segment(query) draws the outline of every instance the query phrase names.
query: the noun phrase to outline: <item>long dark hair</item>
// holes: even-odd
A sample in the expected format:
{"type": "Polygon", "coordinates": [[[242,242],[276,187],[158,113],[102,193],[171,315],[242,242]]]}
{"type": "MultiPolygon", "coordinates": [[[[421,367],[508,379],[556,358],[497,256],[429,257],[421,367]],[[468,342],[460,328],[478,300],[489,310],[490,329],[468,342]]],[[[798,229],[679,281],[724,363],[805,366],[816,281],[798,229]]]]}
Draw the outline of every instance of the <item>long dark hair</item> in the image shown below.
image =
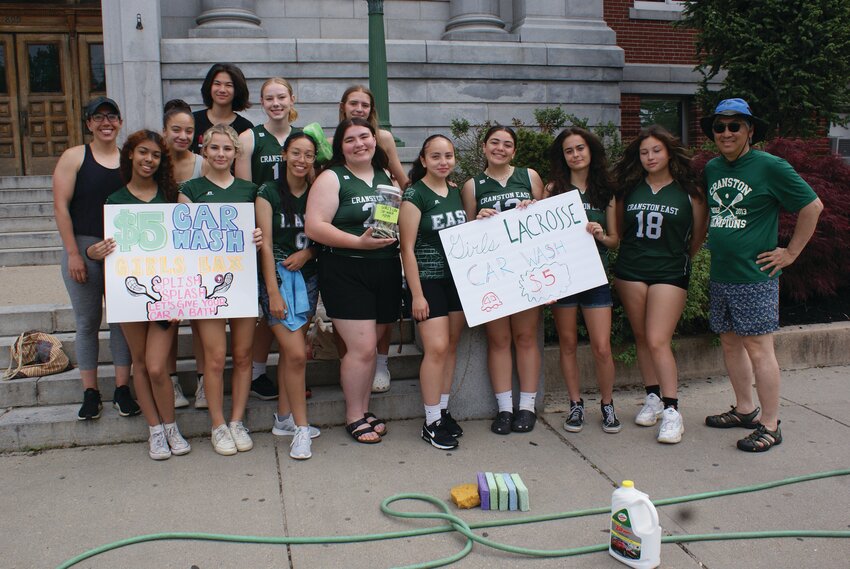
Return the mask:
{"type": "Polygon", "coordinates": [[[614,174],[617,186],[616,193],[619,200],[627,195],[645,178],[647,173],[640,160],[640,147],[642,142],[648,138],[653,137],[660,141],[666,148],[669,156],[669,168],[671,176],[692,198],[700,200],[705,199],[699,187],[696,175],[692,167],[691,158],[681,141],[660,125],[652,125],[642,129],[636,138],[628,144],[620,161],[615,165],[614,174]]]}
{"type": "Polygon", "coordinates": [[[573,126],[565,129],[556,137],[549,149],[551,195],[559,195],[572,189],[571,180],[571,171],[564,156],[563,145],[566,138],[570,136],[581,136],[590,151],[590,160],[587,183],[586,195],[591,206],[604,211],[609,204],[613,196],[613,186],[606,154],[604,146],[598,136],[583,128],[573,126]]]}
{"type": "Polygon", "coordinates": [[[352,126],[362,126],[368,128],[369,130],[376,139],[375,151],[371,162],[373,167],[383,170],[388,168],[388,158],[386,154],[377,142],[376,132],[373,126],[366,120],[358,117],[341,121],[335,131],[332,144],[333,153],[331,159],[327,164],[326,169],[334,166],[340,166],[345,164],[345,158],[342,149],[342,142],[346,130],[352,126]]]}
{"type": "MultiPolygon", "coordinates": [[[[295,213],[294,210],[294,198],[291,192],[286,175],[286,161],[281,161],[281,174],[278,180],[278,188],[282,213],[288,227],[293,225],[295,213]]],[[[309,140],[313,146],[314,154],[317,150],[316,143],[311,136],[303,132],[297,132],[290,135],[286,140],[282,148],[282,154],[285,155],[292,142],[303,138],[309,140]]],[[[309,194],[309,183],[308,181],[307,191],[309,194]]]]}
{"type": "MultiPolygon", "coordinates": [[[[517,136],[515,131],[510,127],[498,124],[496,124],[488,129],[485,133],[482,139],[482,145],[486,145],[487,141],[497,132],[502,131],[507,132],[513,140],[514,146],[516,149],[517,141],[517,136]]],[[[485,170],[489,165],[489,164],[485,156],[485,170]]]]}
{"type": "Polygon", "coordinates": [[[129,184],[132,178],[133,171],[132,164],[132,153],[138,145],[145,141],[151,141],[157,144],[161,153],[159,166],[154,174],[153,178],[169,203],[177,203],[178,186],[173,177],[173,168],[169,154],[163,138],[159,133],[146,129],[135,132],[128,137],[120,152],[120,171],[125,184],[129,184]]]}
{"type": "Polygon", "coordinates": [[[201,88],[201,93],[204,104],[207,108],[211,108],[213,104],[211,93],[212,84],[216,75],[221,72],[228,73],[234,86],[234,96],[231,107],[234,112],[241,111],[250,107],[249,94],[246,80],[241,70],[235,65],[228,63],[216,63],[212,65],[205,78],[201,88]]]}
{"type": "Polygon", "coordinates": [[[422,146],[418,156],[418,159],[414,161],[411,168],[408,173],[408,187],[420,180],[426,175],[427,170],[422,163],[426,153],[426,150],[430,142],[438,138],[441,138],[449,142],[449,143],[454,151],[454,144],[449,138],[441,134],[435,134],[426,138],[422,146]]]}

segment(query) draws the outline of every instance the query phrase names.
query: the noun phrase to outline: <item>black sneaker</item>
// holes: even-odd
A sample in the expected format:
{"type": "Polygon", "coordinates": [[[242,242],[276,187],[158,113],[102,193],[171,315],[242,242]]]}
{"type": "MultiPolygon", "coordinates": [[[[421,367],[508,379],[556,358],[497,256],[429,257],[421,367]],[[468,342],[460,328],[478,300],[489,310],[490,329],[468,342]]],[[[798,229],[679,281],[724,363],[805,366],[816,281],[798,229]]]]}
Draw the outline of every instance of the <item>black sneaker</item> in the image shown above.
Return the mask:
{"type": "Polygon", "coordinates": [[[441,418],[430,424],[423,424],[421,435],[422,439],[429,443],[436,448],[446,450],[450,450],[458,447],[459,443],[447,430],[441,418]]]}
{"type": "Polygon", "coordinates": [[[113,398],[113,407],[117,410],[119,415],[123,417],[128,417],[137,415],[141,412],[140,408],[132,396],[128,385],[116,387],[113,398]]]}
{"type": "Polygon", "coordinates": [[[250,395],[261,400],[270,400],[277,399],[279,395],[278,387],[276,383],[271,380],[265,373],[263,373],[251,382],[251,388],[250,395]]]}
{"type": "Polygon", "coordinates": [[[457,438],[463,435],[463,430],[460,426],[452,416],[451,413],[444,409],[441,412],[441,420],[446,430],[452,437],[457,438]]]}
{"type": "Polygon", "coordinates": [[[609,433],[617,433],[621,431],[622,426],[616,415],[613,404],[613,402],[601,405],[602,415],[602,427],[604,432],[609,433]]]}
{"type": "Polygon", "coordinates": [[[584,420],[584,403],[582,398],[578,402],[570,401],[570,410],[564,424],[564,428],[566,431],[576,433],[582,431],[584,420]]]}
{"type": "Polygon", "coordinates": [[[84,401],[78,413],[78,420],[90,420],[100,418],[102,407],[100,392],[97,389],[89,388],[84,391],[84,401]]]}

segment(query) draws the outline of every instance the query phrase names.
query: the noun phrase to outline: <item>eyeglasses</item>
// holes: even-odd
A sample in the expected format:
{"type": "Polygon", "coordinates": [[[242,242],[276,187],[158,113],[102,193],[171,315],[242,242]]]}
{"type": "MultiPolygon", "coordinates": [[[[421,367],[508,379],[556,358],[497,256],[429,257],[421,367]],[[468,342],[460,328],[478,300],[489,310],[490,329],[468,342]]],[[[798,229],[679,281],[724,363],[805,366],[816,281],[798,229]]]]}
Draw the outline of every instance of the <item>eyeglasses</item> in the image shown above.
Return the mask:
{"type": "Polygon", "coordinates": [[[96,123],[101,123],[105,120],[108,120],[110,122],[116,122],[120,120],[120,115],[113,113],[106,114],[100,113],[95,113],[88,118],[96,123]]]}
{"type": "Polygon", "coordinates": [[[315,155],[310,153],[302,153],[297,151],[289,152],[289,157],[293,160],[299,160],[303,159],[306,163],[313,163],[315,160],[315,155]]]}
{"type": "Polygon", "coordinates": [[[725,123],[721,122],[717,122],[713,123],[713,129],[714,133],[718,134],[722,134],[727,129],[732,133],[737,133],[745,124],[741,122],[736,121],[732,122],[725,123]]]}

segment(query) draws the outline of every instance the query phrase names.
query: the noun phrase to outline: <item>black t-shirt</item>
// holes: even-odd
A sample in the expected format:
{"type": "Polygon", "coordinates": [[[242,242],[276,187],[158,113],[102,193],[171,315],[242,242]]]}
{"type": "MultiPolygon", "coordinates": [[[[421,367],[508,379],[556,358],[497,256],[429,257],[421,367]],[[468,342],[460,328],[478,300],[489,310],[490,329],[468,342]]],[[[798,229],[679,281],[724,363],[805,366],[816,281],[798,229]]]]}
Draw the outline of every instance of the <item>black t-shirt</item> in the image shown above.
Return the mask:
{"type": "MultiPolygon", "coordinates": [[[[213,126],[207,115],[208,109],[204,108],[193,113],[195,124],[195,137],[191,147],[191,151],[197,154],[201,154],[201,148],[203,141],[203,136],[206,131],[213,126]]],[[[229,125],[239,134],[246,130],[250,129],[254,126],[249,120],[237,114],[235,120],[229,125]]]]}

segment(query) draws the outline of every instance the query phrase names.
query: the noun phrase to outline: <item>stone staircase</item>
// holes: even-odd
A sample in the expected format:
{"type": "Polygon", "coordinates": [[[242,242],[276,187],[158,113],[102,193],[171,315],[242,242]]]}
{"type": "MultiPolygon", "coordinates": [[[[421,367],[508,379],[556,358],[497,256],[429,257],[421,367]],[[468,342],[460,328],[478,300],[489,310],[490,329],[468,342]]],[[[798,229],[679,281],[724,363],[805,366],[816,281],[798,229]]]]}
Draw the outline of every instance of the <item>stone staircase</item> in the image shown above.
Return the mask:
{"type": "Polygon", "coordinates": [[[51,176],[13,176],[0,178],[0,266],[54,265],[60,263],[61,253],[61,241],[55,225],[53,213],[51,176]]]}
{"type": "MultiPolygon", "coordinates": [[[[0,382],[0,451],[12,451],[147,440],[147,431],[143,417],[121,418],[110,405],[115,383],[114,369],[111,364],[108,341],[108,329],[104,321],[101,326],[98,377],[104,404],[103,416],[97,421],[78,421],[76,414],[83,397],[79,371],[75,368],[63,373],[37,378],[24,378],[0,382]]],[[[394,419],[421,416],[418,375],[421,353],[413,342],[413,323],[407,320],[394,327],[389,363],[393,382],[389,392],[375,395],[374,413],[394,419]]],[[[61,340],[71,362],[75,363],[75,340],[73,314],[69,305],[24,305],[0,308],[0,367],[4,370],[9,363],[9,348],[22,331],[35,329],[53,333],[61,340]]],[[[342,424],[344,417],[344,400],[338,384],[339,361],[310,360],[307,369],[307,382],[314,394],[308,401],[308,413],[313,424],[322,425],[342,424]]],[[[178,373],[182,387],[191,401],[196,387],[196,365],[192,351],[191,328],[182,324],[178,334],[178,373]]],[[[270,431],[277,401],[261,401],[251,398],[245,424],[253,431],[270,431]]],[[[191,407],[177,410],[177,419],[185,436],[209,435],[208,412],[191,407]]],[[[274,344],[267,374],[275,378],[278,355],[274,344]]],[[[225,381],[226,392],[230,389],[229,358],[225,381]]]]}

